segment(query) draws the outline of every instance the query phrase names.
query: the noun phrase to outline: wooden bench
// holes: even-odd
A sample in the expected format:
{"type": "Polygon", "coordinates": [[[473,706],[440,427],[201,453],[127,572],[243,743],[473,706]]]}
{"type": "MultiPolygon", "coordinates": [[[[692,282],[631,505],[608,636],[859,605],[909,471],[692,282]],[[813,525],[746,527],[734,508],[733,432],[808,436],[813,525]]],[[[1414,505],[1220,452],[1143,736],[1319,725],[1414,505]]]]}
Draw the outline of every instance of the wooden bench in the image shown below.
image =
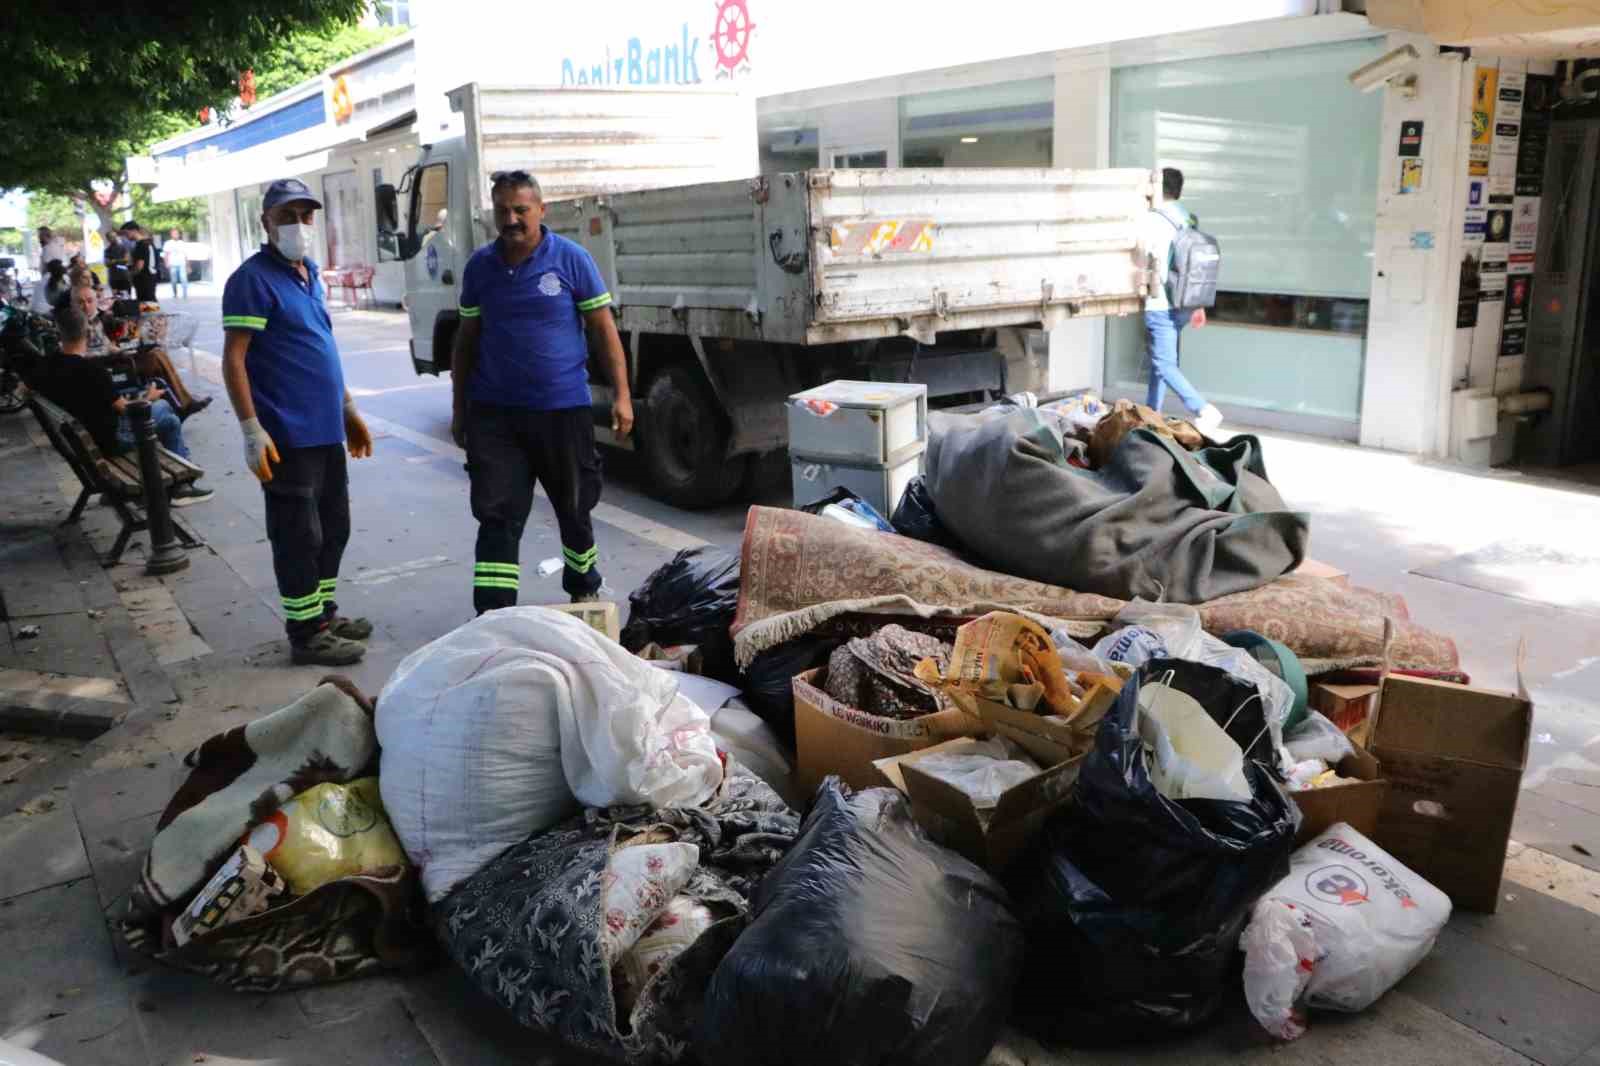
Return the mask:
{"type": "MultiPolygon", "coordinates": [[[[136,451],[109,457],[103,454],[87,430],[65,410],[36,392],[29,392],[27,403],[48,439],[73,471],[83,488],[63,525],[78,521],[91,497],[98,494],[116,510],[122,524],[112,548],[102,565],[109,568],[119,562],[132,534],[149,529],[144,507],[145,493],[136,451]]],[[[205,472],[198,466],[156,445],[162,474],[163,490],[198,480],[205,472]]],[[[188,525],[174,512],[172,516],[174,531],[185,548],[199,547],[202,542],[188,525]]]]}

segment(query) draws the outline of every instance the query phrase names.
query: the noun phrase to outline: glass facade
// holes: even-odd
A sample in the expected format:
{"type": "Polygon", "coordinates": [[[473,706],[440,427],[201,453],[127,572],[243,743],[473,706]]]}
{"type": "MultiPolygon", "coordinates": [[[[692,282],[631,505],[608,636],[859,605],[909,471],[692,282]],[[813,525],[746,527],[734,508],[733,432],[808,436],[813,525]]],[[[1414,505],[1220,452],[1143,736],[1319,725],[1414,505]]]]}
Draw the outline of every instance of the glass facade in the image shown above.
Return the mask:
{"type": "MultiPolygon", "coordinates": [[[[1185,330],[1180,351],[1185,372],[1210,401],[1354,423],[1358,420],[1376,205],[1381,98],[1351,89],[1346,73],[1382,54],[1381,38],[1240,55],[1121,68],[1112,73],[1112,166],[1177,167],[1186,175],[1182,201],[1219,243],[1223,257],[1218,300],[1205,330],[1185,330]]],[[[1110,394],[1142,397],[1147,374],[1141,321],[1134,316],[1107,323],[1106,388],[1110,394]]]]}
{"type": "Polygon", "coordinates": [[[1054,78],[1046,77],[961,89],[909,95],[900,98],[901,165],[907,167],[985,166],[1051,166],[1053,142],[1054,78]]]}

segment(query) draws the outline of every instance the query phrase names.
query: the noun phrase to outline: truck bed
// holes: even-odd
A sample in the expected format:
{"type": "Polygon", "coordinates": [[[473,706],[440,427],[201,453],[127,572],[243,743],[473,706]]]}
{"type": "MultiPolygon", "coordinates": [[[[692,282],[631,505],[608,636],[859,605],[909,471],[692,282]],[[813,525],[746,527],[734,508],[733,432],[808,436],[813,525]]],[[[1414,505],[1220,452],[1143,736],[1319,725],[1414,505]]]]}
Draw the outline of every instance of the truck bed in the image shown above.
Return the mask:
{"type": "Polygon", "coordinates": [[[1136,312],[1150,278],[1134,257],[1137,230],[1155,187],[1152,172],[1138,169],[913,169],[822,170],[584,198],[550,208],[549,224],[589,247],[610,285],[624,329],[812,345],[906,335],[930,344],[940,332],[1036,324],[1049,328],[1074,315],[1136,312]]]}

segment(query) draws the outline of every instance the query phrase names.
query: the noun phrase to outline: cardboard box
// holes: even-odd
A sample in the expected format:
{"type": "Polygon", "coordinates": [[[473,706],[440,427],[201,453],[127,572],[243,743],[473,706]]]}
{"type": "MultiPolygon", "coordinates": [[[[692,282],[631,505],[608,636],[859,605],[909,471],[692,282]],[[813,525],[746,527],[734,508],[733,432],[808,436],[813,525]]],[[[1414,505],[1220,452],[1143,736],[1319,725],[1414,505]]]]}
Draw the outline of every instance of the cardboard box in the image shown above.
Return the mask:
{"type": "Polygon", "coordinates": [[[1339,685],[1315,683],[1310,686],[1308,701],[1311,707],[1321,712],[1331,720],[1357,744],[1367,744],[1370,737],[1370,718],[1380,686],[1373,684],[1339,685]]]}
{"type": "Polygon", "coordinates": [[[907,755],[879,760],[874,765],[882,780],[902,789],[910,798],[914,816],[935,840],[955,850],[998,875],[1018,855],[1052,812],[1068,804],[1084,757],[1083,753],[1055,764],[1001,794],[994,809],[980,812],[965,793],[945,782],[918,769],[917,761],[935,752],[958,752],[977,744],[973,738],[957,738],[907,755]]]}
{"type": "Polygon", "coordinates": [[[1289,793],[1304,817],[1296,840],[1297,847],[1342,821],[1370,839],[1376,838],[1379,817],[1388,788],[1388,781],[1381,779],[1379,761],[1358,745],[1354,754],[1343,759],[1334,769],[1340,776],[1355,779],[1355,783],[1336,785],[1325,788],[1305,790],[1289,793]]]}
{"type": "Polygon", "coordinates": [[[204,936],[224,926],[265,911],[276,898],[285,895],[286,887],[281,876],[269,865],[258,851],[248,845],[241,845],[230,856],[184,910],[174,918],[171,928],[175,945],[182,947],[194,938],[204,936]]]}
{"type": "Polygon", "coordinates": [[[792,681],[795,704],[795,726],[797,757],[796,780],[804,795],[811,796],[826,775],[834,774],[853,789],[881,786],[882,778],[872,765],[875,760],[906,754],[956,737],[981,735],[986,731],[981,720],[960,710],[943,711],[908,720],[890,719],[840,704],[814,685],[822,671],[821,667],[798,675],[792,681]]]}
{"type": "Polygon", "coordinates": [[[613,602],[589,602],[573,604],[550,605],[550,609],[574,616],[613,641],[620,641],[620,624],[617,604],[613,602]]]}
{"type": "Polygon", "coordinates": [[[1507,847],[1527,759],[1533,708],[1527,696],[1390,674],[1384,681],[1372,729],[1371,749],[1390,784],[1374,840],[1445,893],[1460,907],[1488,912],[1496,910],[1507,847]]]}

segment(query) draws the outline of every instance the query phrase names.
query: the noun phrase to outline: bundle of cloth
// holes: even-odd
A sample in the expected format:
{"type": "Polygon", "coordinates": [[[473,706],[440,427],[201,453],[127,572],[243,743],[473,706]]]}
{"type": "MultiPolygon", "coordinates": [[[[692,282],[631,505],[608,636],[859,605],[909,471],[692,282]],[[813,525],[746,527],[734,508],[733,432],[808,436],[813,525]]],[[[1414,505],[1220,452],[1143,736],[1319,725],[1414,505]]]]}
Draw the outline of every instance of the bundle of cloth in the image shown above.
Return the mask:
{"type": "Polygon", "coordinates": [[[1240,435],[1227,443],[1190,451],[1170,435],[1145,427],[1128,430],[1095,470],[1071,461],[1084,450],[1062,418],[1046,410],[1026,409],[982,419],[950,415],[930,417],[926,486],[942,523],[979,561],[1017,576],[1108,596],[1198,604],[1257,588],[1294,569],[1304,560],[1309,534],[1309,516],[1290,510],[1267,478],[1258,440],[1240,435]]]}

